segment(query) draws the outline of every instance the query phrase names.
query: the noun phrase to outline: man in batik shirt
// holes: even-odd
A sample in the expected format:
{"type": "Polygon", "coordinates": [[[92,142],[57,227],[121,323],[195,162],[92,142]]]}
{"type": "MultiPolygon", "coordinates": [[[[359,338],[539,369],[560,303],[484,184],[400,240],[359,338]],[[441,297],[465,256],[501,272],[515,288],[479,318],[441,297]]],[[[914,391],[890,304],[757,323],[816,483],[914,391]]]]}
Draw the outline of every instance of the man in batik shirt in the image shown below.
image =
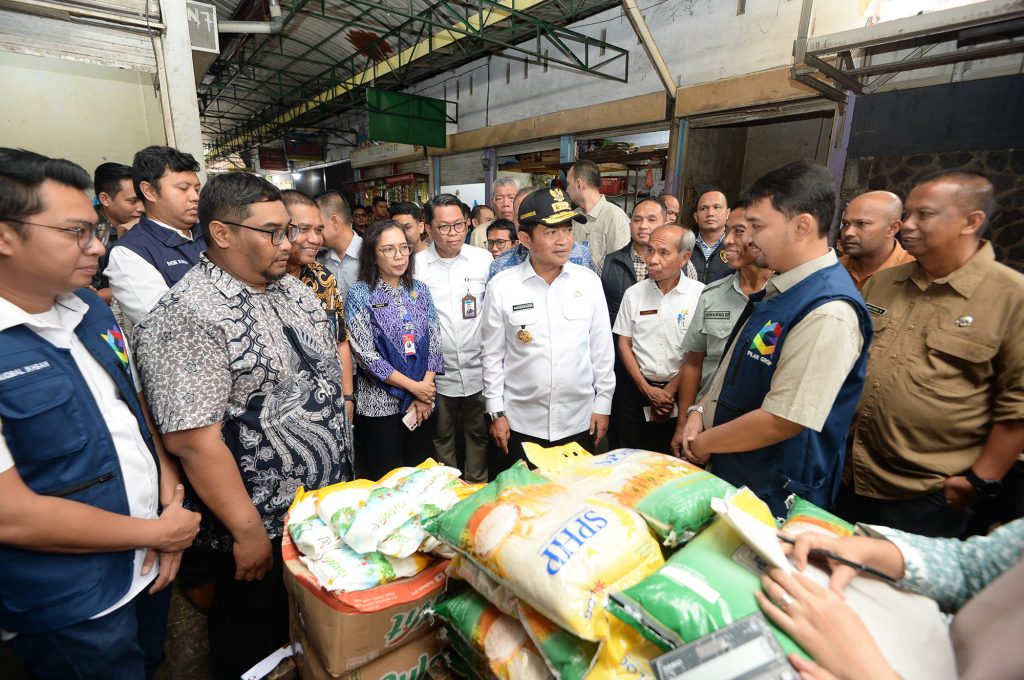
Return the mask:
{"type": "Polygon", "coordinates": [[[209,249],[136,328],[137,360],[154,418],[168,449],[181,458],[190,493],[204,516],[197,545],[212,550],[215,591],[208,619],[211,654],[217,677],[234,679],[288,640],[288,612],[280,556],[283,518],[299,486],[315,489],[351,478],[351,427],[344,408],[340,364],[335,337],[320,301],[304,284],[285,273],[289,255],[298,231],[289,218],[278,189],[264,179],[245,173],[229,173],[213,177],[200,194],[199,213],[209,249]]]}

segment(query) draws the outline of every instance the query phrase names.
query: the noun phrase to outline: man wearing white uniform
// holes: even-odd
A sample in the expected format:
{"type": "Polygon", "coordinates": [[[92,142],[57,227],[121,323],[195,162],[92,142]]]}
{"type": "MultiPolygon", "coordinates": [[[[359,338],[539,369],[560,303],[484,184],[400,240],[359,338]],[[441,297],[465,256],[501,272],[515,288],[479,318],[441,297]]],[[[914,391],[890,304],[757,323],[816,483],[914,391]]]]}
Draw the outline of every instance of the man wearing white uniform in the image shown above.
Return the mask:
{"type": "Polygon", "coordinates": [[[618,382],[615,417],[622,445],[667,453],[676,422],[673,417],[680,367],[684,356],[683,341],[704,285],[681,274],[690,257],[695,243],[695,235],[690,231],[674,224],[656,228],[649,238],[644,257],[648,271],[648,278],[628,288],[623,297],[614,326],[620,357],[630,380],[618,382]]]}
{"type": "Polygon", "coordinates": [[[593,161],[581,160],[571,167],[566,176],[567,192],[571,200],[582,209],[586,217],[585,221],[573,227],[575,241],[587,243],[600,276],[607,255],[630,244],[630,219],[620,207],[608,201],[600,192],[601,178],[599,167],[593,161]]]}
{"type": "Polygon", "coordinates": [[[473,482],[487,482],[487,430],[484,409],[480,330],[481,306],[492,257],[487,251],[464,243],[467,224],[463,217],[459,198],[450,194],[440,194],[424,206],[424,214],[432,240],[431,246],[415,255],[416,277],[428,285],[439,318],[445,373],[435,377],[437,420],[434,442],[438,456],[444,464],[457,468],[457,440],[461,437],[465,454],[463,470],[465,480],[473,482]]]}
{"type": "Polygon", "coordinates": [[[484,388],[491,437],[504,452],[502,468],[523,457],[522,442],[531,441],[547,447],[575,441],[591,452],[607,431],[615,383],[611,329],[603,292],[596,273],[567,261],[573,245],[572,223],[583,218],[579,211],[572,209],[562,190],[555,188],[538,190],[524,200],[518,210],[520,243],[530,252],[527,261],[497,274],[487,286],[482,323],[484,388]]]}
{"type": "Polygon", "coordinates": [[[196,263],[205,246],[200,230],[197,226],[200,183],[197,173],[201,167],[191,155],[170,147],[150,146],[136,153],[132,166],[133,185],[145,208],[145,214],[134,228],[119,239],[110,252],[109,263],[104,272],[109,279],[112,295],[129,321],[137,325],[168,290],[178,282],[196,263]]]}

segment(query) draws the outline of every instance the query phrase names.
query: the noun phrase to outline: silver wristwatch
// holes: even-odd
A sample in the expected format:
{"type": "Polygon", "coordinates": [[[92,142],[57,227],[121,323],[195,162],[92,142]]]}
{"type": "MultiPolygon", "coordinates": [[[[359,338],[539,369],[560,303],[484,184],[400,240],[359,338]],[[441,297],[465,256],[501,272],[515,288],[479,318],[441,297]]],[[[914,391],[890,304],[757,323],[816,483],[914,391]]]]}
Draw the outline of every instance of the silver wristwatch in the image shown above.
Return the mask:
{"type": "Polygon", "coordinates": [[[705,411],[703,405],[699,404],[694,404],[689,406],[686,411],[687,415],[695,412],[699,413],[703,415],[705,411]]]}

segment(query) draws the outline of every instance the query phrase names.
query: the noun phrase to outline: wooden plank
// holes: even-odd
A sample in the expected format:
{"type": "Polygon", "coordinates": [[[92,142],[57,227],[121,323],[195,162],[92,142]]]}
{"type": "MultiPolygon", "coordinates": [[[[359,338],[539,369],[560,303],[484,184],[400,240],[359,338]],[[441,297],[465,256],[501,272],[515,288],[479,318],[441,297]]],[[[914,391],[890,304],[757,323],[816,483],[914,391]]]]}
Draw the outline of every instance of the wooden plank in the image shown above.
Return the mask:
{"type": "Polygon", "coordinates": [[[717,81],[679,88],[677,92],[674,113],[676,117],[685,117],[699,114],[796,99],[819,96],[816,91],[792,79],[789,67],[785,67],[717,81]]]}

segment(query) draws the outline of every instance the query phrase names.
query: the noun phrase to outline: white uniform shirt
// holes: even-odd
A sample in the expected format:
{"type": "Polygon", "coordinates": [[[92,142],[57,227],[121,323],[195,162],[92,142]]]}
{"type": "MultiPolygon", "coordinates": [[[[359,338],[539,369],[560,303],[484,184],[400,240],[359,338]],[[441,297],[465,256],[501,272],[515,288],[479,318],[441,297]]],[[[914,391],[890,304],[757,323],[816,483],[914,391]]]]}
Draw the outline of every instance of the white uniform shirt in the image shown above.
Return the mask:
{"type": "MultiPolygon", "coordinates": [[[[157,466],[139,430],[138,423],[131,409],[119,398],[117,387],[113,380],[73,332],[87,312],[87,304],[73,295],[62,295],[48,312],[33,315],[0,297],[0,331],[22,324],[56,347],[68,349],[90,390],[113,440],[123,478],[130,516],[140,518],[153,519],[157,517],[159,497],[157,466]]],[[[110,608],[91,617],[97,618],[120,608],[129,602],[154,580],[158,572],[156,565],[147,576],[139,575],[146,550],[140,549],[135,551],[132,583],[127,593],[110,608]]],[[[4,438],[0,436],[0,473],[14,467],[13,458],[4,438]]],[[[132,363],[132,374],[137,384],[138,378],[132,363]]]]}
{"type": "Polygon", "coordinates": [[[334,275],[340,297],[344,299],[348,291],[358,278],[358,260],[363,240],[357,233],[353,232],[352,237],[343,255],[339,256],[336,250],[330,249],[322,251],[317,259],[330,273],[334,275]]]}
{"type": "Polygon", "coordinates": [[[599,277],[588,269],[568,262],[550,286],[534,270],[528,261],[499,273],[488,283],[482,322],[484,393],[487,411],[504,411],[513,431],[548,440],[555,440],[589,430],[592,413],[609,415],[615,385],[613,345],[607,307],[599,277]]]}
{"type": "Polygon", "coordinates": [[[446,397],[463,397],[481,392],[483,387],[480,326],[482,315],[482,303],[492,257],[486,250],[463,244],[458,256],[449,260],[439,258],[434,243],[428,247],[415,255],[415,276],[429,287],[440,324],[445,373],[434,378],[437,391],[446,397]],[[467,319],[464,310],[466,295],[472,295],[472,316],[467,319]]]}
{"type": "Polygon", "coordinates": [[[678,284],[666,294],[662,293],[654,281],[647,279],[628,288],[624,294],[612,332],[621,336],[632,338],[633,353],[645,378],[655,382],[669,382],[677,373],[684,357],[683,340],[698,304],[704,284],[681,275],[678,284]]]}
{"type": "MultiPolygon", "coordinates": [[[[116,300],[125,316],[135,325],[143,319],[169,289],[163,276],[159,270],[137,253],[126,247],[111,248],[108,264],[103,273],[109,280],[112,297],[116,300]]],[[[182,231],[150,218],[154,223],[191,241],[191,234],[187,231],[182,231]]]]}
{"type": "Polygon", "coordinates": [[[609,254],[626,246],[631,240],[628,215],[618,206],[610,202],[602,195],[586,216],[587,221],[583,223],[573,222],[573,237],[575,241],[587,242],[594,263],[600,276],[605,257],[609,254]]]}

